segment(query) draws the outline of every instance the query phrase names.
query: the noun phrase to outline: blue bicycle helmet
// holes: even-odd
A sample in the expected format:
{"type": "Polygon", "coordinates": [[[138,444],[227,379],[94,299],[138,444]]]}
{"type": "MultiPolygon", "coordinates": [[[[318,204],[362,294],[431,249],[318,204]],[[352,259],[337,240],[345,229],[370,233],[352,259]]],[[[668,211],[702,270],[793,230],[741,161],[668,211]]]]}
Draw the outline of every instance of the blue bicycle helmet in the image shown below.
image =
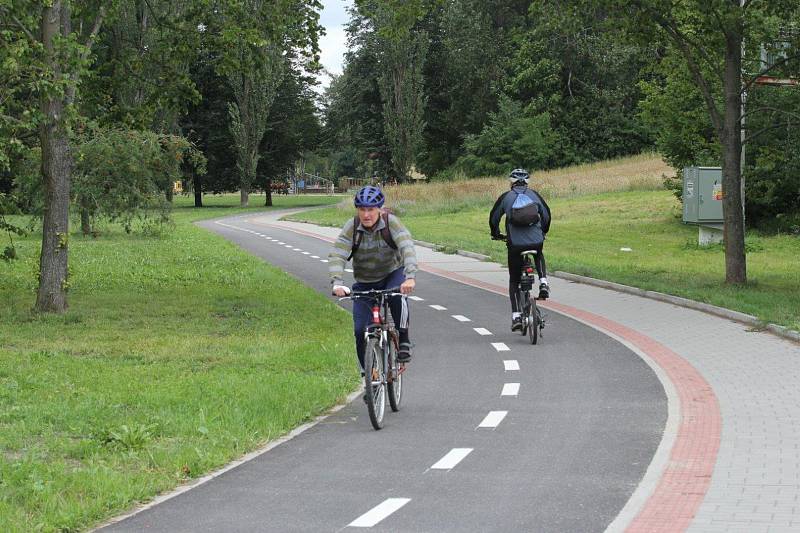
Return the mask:
{"type": "Polygon", "coordinates": [[[385,197],[382,191],[378,187],[372,186],[365,186],[357,192],[354,198],[354,203],[355,207],[382,207],[385,201],[385,197]]]}
{"type": "Polygon", "coordinates": [[[509,180],[512,184],[521,181],[527,184],[529,179],[529,174],[526,170],[519,168],[512,170],[509,176],[509,180]]]}

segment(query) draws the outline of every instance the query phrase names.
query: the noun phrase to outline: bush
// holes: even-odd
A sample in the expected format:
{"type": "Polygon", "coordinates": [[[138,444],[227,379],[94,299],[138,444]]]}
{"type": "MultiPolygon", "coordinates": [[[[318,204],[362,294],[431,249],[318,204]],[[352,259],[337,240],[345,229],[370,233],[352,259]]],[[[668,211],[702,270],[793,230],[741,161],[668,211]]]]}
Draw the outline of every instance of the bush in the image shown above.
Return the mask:
{"type": "Polygon", "coordinates": [[[73,197],[81,213],[83,233],[90,232],[90,220],[102,216],[122,223],[126,231],[130,231],[132,219],[145,216],[155,209],[163,214],[167,208],[164,192],[171,188],[172,181],[181,178],[180,165],[182,155],[171,136],[164,136],[153,133],[133,130],[92,128],[81,135],[75,153],[75,163],[73,177],[73,197]]]}
{"type": "Polygon", "coordinates": [[[557,144],[557,136],[550,127],[549,115],[545,113],[531,116],[521,104],[506,97],[500,99],[498,112],[490,114],[488,123],[479,134],[467,136],[464,144],[466,153],[455,163],[455,167],[471,177],[479,176],[504,175],[514,168],[522,167],[531,170],[552,167],[553,147],[557,144]]]}

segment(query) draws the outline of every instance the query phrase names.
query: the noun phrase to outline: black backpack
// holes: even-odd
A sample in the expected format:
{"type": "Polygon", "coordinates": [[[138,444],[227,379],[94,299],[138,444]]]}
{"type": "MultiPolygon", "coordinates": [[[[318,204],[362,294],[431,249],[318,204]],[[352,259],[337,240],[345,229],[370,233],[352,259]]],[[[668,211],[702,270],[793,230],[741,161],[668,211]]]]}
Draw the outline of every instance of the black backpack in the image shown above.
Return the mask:
{"type": "Polygon", "coordinates": [[[540,219],[538,204],[523,192],[521,193],[516,193],[515,204],[520,200],[523,200],[521,208],[512,206],[509,218],[509,222],[514,226],[527,227],[536,224],[540,219]],[[527,199],[527,203],[523,202],[527,199]]]}
{"type": "MultiPolygon", "coordinates": [[[[391,235],[389,228],[389,213],[386,211],[381,211],[381,217],[384,222],[384,227],[380,231],[382,238],[393,251],[398,249],[397,245],[391,235]]],[[[354,228],[353,243],[350,255],[348,256],[347,261],[351,259],[359,248],[363,234],[357,230],[359,223],[359,219],[357,215],[354,218],[354,228]]]]}

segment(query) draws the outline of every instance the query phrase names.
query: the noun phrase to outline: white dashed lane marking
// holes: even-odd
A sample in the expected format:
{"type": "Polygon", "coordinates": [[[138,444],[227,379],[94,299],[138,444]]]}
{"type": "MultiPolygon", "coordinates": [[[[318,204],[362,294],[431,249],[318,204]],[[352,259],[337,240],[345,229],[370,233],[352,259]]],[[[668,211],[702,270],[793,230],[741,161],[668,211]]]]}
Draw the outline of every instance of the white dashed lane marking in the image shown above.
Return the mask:
{"type": "Polygon", "coordinates": [[[452,317],[460,322],[469,322],[472,321],[468,318],[462,315],[452,315],[452,317]]]}
{"type": "Polygon", "coordinates": [[[321,259],[320,261],[324,263],[328,263],[329,261],[325,259],[321,259]]]}
{"type": "Polygon", "coordinates": [[[351,272],[352,274],[353,270],[354,269],[348,268],[343,269],[347,272],[351,272]]]}
{"type": "Polygon", "coordinates": [[[492,335],[492,333],[488,330],[484,328],[473,328],[479,335],[484,336],[492,335]]]}
{"type": "Polygon", "coordinates": [[[436,310],[447,310],[447,308],[443,306],[439,305],[430,305],[430,307],[436,310]]]}
{"type": "Polygon", "coordinates": [[[517,360],[503,360],[505,372],[506,371],[516,371],[520,370],[519,364],[517,360]]]}
{"type": "Polygon", "coordinates": [[[510,351],[510,349],[505,343],[499,342],[497,343],[491,343],[492,346],[499,352],[506,351],[510,351]]]}
{"type": "Polygon", "coordinates": [[[507,414],[507,411],[490,411],[487,415],[479,425],[478,428],[496,428],[500,424],[507,414]]]}
{"type": "Polygon", "coordinates": [[[310,257],[314,259],[320,259],[320,257],[315,255],[311,255],[310,257]]]}
{"type": "Polygon", "coordinates": [[[302,251],[302,249],[298,248],[292,248],[293,251],[302,251]]]}
{"type": "Polygon", "coordinates": [[[520,385],[519,383],[506,383],[503,387],[501,394],[501,396],[518,396],[520,385]]]}
{"type": "Polygon", "coordinates": [[[470,448],[454,448],[432,466],[431,469],[449,470],[456,466],[460,462],[474,449],[470,448]]]}
{"type": "Polygon", "coordinates": [[[310,252],[303,251],[302,254],[305,255],[310,255],[310,252]]]}
{"type": "Polygon", "coordinates": [[[350,523],[348,527],[357,527],[368,528],[374,526],[407,504],[411,500],[408,498],[389,498],[380,504],[350,523]]]}
{"type": "Polygon", "coordinates": [[[416,296],[408,296],[408,300],[409,299],[416,301],[424,301],[424,299],[420,297],[416,296]]]}

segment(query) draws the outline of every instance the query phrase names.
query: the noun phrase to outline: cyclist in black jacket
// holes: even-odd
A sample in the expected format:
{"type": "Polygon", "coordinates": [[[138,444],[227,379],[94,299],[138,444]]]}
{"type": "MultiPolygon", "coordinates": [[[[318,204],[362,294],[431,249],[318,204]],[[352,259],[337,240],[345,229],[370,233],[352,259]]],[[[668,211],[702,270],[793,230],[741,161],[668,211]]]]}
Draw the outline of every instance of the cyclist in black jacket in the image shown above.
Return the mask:
{"type": "Polygon", "coordinates": [[[504,238],[499,229],[501,218],[505,215],[506,240],[508,253],[509,289],[512,311],[512,331],[522,330],[519,304],[516,300],[517,288],[521,275],[522,260],[520,253],[526,250],[537,250],[535,265],[540,280],[539,299],[549,298],[550,291],[547,279],[545,259],[543,253],[543,244],[550,225],[551,216],[549,207],[539,193],[528,188],[529,174],[525,169],[515,169],[510,174],[509,179],[511,188],[500,196],[495,203],[490,213],[489,224],[492,238],[497,239],[504,238]],[[525,216],[518,215],[525,212],[525,216]]]}

